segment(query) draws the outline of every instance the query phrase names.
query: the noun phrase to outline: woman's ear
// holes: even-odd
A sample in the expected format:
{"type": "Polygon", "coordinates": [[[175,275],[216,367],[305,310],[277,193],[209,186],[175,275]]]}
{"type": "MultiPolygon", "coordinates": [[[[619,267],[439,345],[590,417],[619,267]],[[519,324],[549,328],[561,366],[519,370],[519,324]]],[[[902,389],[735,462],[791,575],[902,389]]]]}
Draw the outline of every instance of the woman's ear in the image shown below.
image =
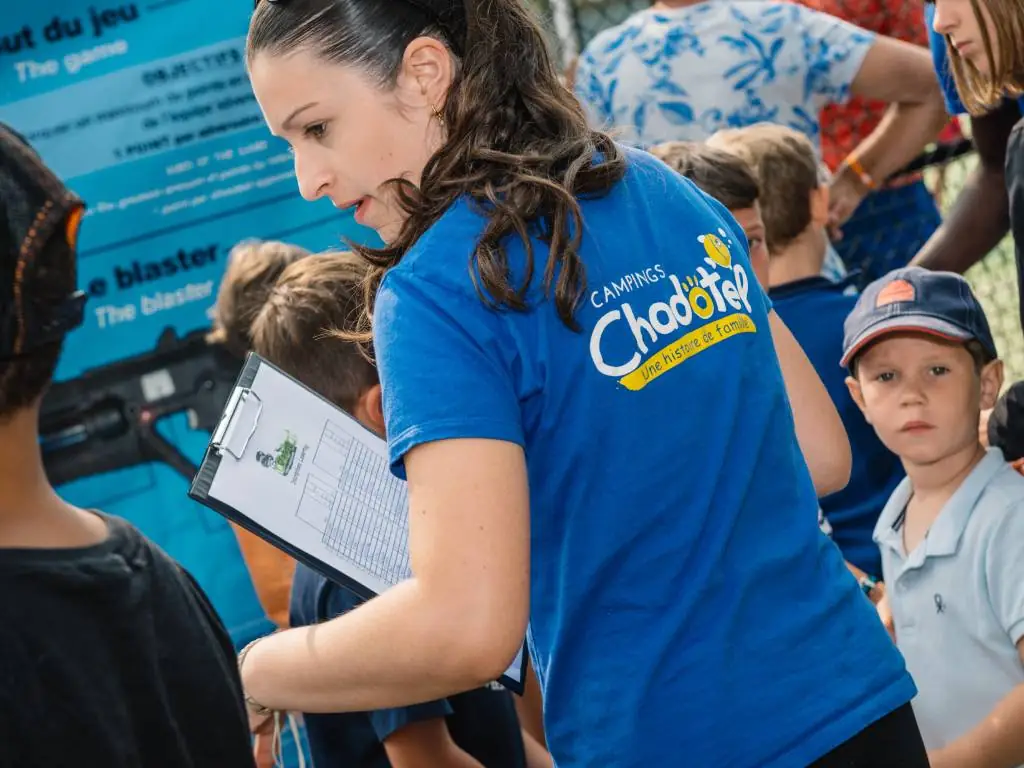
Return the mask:
{"type": "Polygon", "coordinates": [[[446,95],[454,77],[454,67],[452,55],[446,46],[434,37],[422,36],[410,42],[405,51],[396,85],[403,104],[409,107],[428,109],[431,114],[440,112],[443,108],[446,95]]]}
{"type": "Polygon", "coordinates": [[[811,192],[810,199],[810,206],[812,222],[820,226],[827,226],[830,216],[830,194],[828,185],[821,185],[811,192]]]}

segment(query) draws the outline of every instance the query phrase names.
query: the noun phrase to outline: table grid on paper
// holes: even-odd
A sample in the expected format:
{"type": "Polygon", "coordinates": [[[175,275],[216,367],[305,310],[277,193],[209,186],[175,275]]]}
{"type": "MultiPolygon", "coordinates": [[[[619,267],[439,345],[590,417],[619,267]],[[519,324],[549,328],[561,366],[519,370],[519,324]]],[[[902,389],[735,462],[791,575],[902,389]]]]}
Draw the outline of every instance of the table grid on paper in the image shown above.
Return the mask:
{"type": "MultiPolygon", "coordinates": [[[[350,437],[344,443],[344,460],[339,463],[342,469],[339,486],[340,503],[332,515],[323,541],[332,550],[388,583],[393,584],[409,577],[407,501],[405,485],[389,474],[386,459],[370,450],[359,441],[350,437]]],[[[335,450],[341,449],[344,441],[334,434],[331,441],[335,450]]]]}

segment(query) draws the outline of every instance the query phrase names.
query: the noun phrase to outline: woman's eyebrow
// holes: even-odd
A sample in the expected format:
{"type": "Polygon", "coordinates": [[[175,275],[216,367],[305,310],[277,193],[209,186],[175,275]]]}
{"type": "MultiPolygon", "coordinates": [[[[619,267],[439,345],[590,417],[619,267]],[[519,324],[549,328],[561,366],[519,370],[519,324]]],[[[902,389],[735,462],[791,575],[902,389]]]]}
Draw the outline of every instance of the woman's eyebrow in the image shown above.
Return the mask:
{"type": "Polygon", "coordinates": [[[308,109],[318,105],[318,102],[314,101],[299,107],[292,112],[282,123],[282,130],[285,131],[290,130],[292,122],[303,112],[308,109]]]}

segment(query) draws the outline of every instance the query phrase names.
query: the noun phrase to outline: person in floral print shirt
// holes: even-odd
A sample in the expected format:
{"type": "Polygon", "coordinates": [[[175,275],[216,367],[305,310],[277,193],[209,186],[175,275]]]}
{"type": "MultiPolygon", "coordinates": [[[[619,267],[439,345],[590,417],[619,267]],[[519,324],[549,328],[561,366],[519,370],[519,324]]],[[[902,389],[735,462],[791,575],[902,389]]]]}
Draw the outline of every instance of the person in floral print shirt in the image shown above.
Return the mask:
{"type": "MultiPolygon", "coordinates": [[[[946,120],[928,51],[797,4],[759,0],[663,0],[595,36],[580,55],[574,79],[574,90],[595,126],[612,129],[619,140],[645,148],[668,141],[701,141],[720,129],[745,127],[760,122],[777,122],[804,133],[819,146],[821,110],[827,105],[844,103],[856,95],[895,105],[894,119],[882,125],[876,135],[857,146],[850,160],[836,171],[831,192],[833,215],[837,225],[847,220],[878,178],[883,180],[915,158],[938,134],[946,120]]],[[[826,260],[825,276],[837,278],[846,271],[836,255],[834,264],[826,260]]]]}

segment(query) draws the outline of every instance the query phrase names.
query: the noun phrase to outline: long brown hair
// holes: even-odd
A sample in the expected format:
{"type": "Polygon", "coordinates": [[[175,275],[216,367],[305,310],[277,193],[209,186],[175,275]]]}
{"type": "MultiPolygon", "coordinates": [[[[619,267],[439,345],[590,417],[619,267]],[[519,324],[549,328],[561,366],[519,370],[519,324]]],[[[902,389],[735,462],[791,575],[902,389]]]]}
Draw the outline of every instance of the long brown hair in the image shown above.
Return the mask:
{"type": "Polygon", "coordinates": [[[982,74],[973,64],[962,57],[947,36],[946,43],[948,59],[958,92],[964,105],[972,115],[984,114],[1007,96],[1016,97],[1024,93],[1024,11],[1019,0],[971,0],[972,9],[980,29],[990,74],[982,74]],[[987,24],[981,7],[982,2],[991,19],[991,25],[987,24]],[[992,33],[995,34],[997,46],[993,46],[992,33]]]}
{"type": "Polygon", "coordinates": [[[560,82],[539,25],[520,0],[399,0],[385,3],[368,0],[281,0],[258,5],[251,22],[247,47],[250,62],[260,51],[278,56],[305,47],[327,62],[360,66],[386,88],[395,85],[407,44],[420,35],[432,35],[446,44],[456,59],[455,76],[442,110],[447,140],[424,167],[419,188],[395,179],[398,198],[408,216],[396,239],[381,249],[351,245],[371,266],[364,285],[365,312],[357,338],[368,340],[375,293],[385,272],[396,264],[425,231],[459,198],[470,198],[488,220],[468,265],[481,298],[490,305],[526,310],[526,294],[536,272],[532,237],[548,245],[542,282],[564,324],[577,329],[574,314],[586,291],[586,275],[578,253],[583,229],[578,197],[605,194],[625,173],[625,156],[607,135],[590,129],[580,105],[560,82]],[[517,235],[525,245],[526,261],[522,282],[513,285],[504,239],[517,235]]]}

